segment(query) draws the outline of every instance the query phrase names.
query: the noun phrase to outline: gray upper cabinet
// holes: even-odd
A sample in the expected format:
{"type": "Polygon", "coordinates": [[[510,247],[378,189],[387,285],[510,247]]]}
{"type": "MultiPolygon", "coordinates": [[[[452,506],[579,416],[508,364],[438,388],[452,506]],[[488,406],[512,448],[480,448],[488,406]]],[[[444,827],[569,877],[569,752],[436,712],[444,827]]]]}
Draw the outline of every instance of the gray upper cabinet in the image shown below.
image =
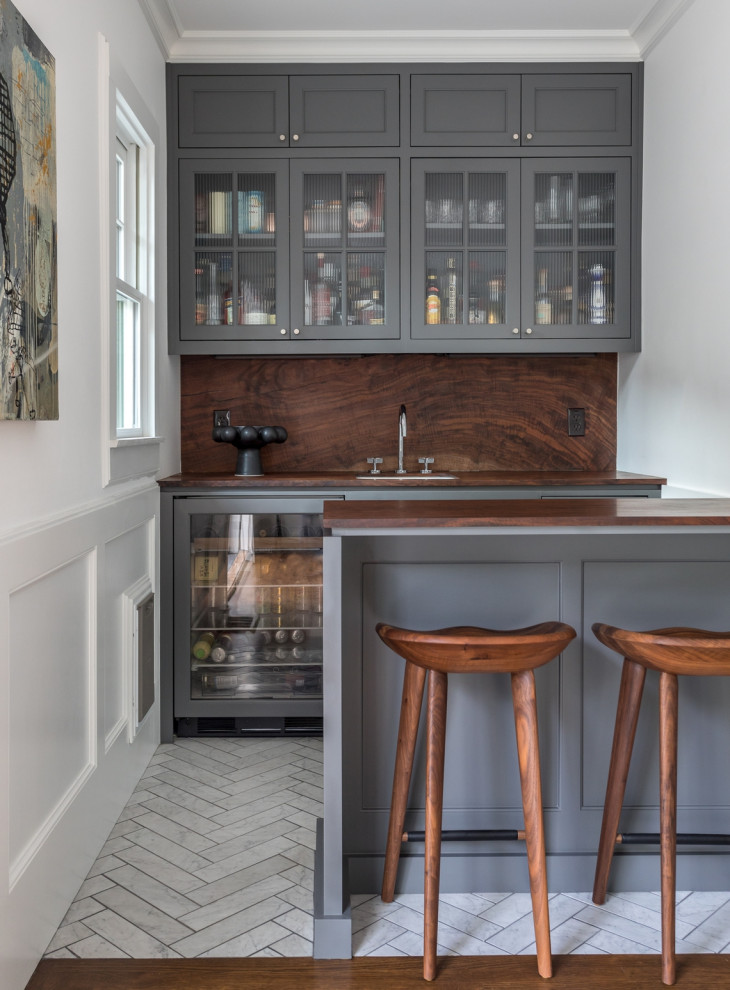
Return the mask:
{"type": "Polygon", "coordinates": [[[397,147],[400,142],[399,111],[399,78],[397,74],[292,76],[290,80],[290,144],[302,147],[397,147]]]}
{"type": "Polygon", "coordinates": [[[627,146],[632,144],[632,124],[631,75],[627,73],[605,74],[578,74],[572,75],[552,74],[524,75],[522,81],[522,122],[523,144],[542,147],[569,146],[627,146]]]}
{"type": "Polygon", "coordinates": [[[461,74],[445,72],[413,75],[411,89],[411,142],[413,146],[558,147],[629,146],[632,142],[632,75],[628,73],[461,74]]]}
{"type": "Polygon", "coordinates": [[[288,356],[385,353],[560,353],[640,350],[641,301],[641,197],[643,66],[639,63],[522,63],[501,64],[168,65],[169,346],[172,353],[288,356]]]}
{"type": "Polygon", "coordinates": [[[242,74],[181,75],[178,80],[178,139],[180,148],[235,148],[397,146],[399,142],[399,74],[340,74],[295,76],[242,74]]]}
{"type": "Polygon", "coordinates": [[[217,75],[181,75],[178,80],[178,143],[181,148],[269,148],[278,147],[288,143],[288,80],[286,76],[217,75]]]}
{"type": "Polygon", "coordinates": [[[448,74],[414,74],[411,79],[411,143],[415,146],[512,146],[520,143],[520,75],[448,74]]]}

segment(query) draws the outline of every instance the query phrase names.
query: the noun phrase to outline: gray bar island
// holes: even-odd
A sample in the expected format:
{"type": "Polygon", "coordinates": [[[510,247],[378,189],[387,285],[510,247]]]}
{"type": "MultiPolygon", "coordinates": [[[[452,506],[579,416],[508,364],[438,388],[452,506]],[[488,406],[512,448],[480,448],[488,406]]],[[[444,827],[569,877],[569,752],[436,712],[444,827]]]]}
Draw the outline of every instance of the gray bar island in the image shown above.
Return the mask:
{"type": "MultiPolygon", "coordinates": [[[[579,634],[558,659],[536,672],[549,890],[588,890],[592,887],[622,660],[598,643],[590,628],[597,621],[639,630],[681,625],[717,630],[730,629],[730,499],[555,499],[539,500],[330,502],[325,504],[324,595],[324,750],[325,784],[324,818],[319,824],[315,871],[315,957],[347,957],[352,953],[348,895],[380,890],[404,664],[382,644],[374,629],[378,621],[420,630],[467,624],[507,630],[555,619],[572,625],[579,634]]],[[[509,675],[465,674],[449,684],[443,825],[445,829],[520,829],[523,825],[509,675]]],[[[730,801],[730,685],[725,678],[705,677],[679,681],[678,830],[690,832],[728,832],[730,801]]],[[[518,842],[452,842],[442,850],[441,891],[520,891],[529,889],[524,849],[518,842]]],[[[658,817],[657,680],[649,675],[626,790],[621,827],[630,832],[656,832],[658,817]]],[[[727,889],[728,847],[683,847],[676,858],[679,889],[727,889]]],[[[658,848],[646,845],[617,850],[610,882],[614,889],[657,890],[659,885],[658,848]]],[[[419,892],[423,885],[423,845],[414,842],[403,848],[397,891],[419,892]]],[[[419,740],[405,829],[423,829],[424,757],[419,740]]]]}

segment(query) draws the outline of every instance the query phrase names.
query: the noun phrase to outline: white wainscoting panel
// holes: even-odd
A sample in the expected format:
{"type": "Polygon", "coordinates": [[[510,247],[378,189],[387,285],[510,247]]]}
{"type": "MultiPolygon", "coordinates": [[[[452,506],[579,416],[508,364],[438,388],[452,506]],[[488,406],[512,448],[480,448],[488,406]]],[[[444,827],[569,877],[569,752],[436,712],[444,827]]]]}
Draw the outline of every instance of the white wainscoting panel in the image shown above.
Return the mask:
{"type": "Polygon", "coordinates": [[[10,885],[11,889],[90,773],[95,763],[96,683],[96,554],[91,550],[12,592],[9,601],[9,795],[10,885]]]}

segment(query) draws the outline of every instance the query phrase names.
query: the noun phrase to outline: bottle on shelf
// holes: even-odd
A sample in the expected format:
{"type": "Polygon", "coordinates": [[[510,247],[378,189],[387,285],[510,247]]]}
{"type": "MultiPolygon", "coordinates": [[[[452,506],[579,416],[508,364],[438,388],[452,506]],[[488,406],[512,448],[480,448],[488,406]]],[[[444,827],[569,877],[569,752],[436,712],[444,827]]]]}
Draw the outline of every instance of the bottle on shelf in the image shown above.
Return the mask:
{"type": "Polygon", "coordinates": [[[192,649],[192,653],[195,659],[203,661],[209,658],[215,639],[215,635],[211,632],[205,632],[199,636],[193,645],[192,649]]]}
{"type": "Polygon", "coordinates": [[[373,288],[371,297],[362,308],[361,313],[361,323],[371,325],[384,324],[384,308],[380,300],[380,291],[373,288]]]}
{"type": "Polygon", "coordinates": [[[546,325],[552,323],[552,305],[550,297],[547,290],[547,268],[541,268],[538,273],[538,289],[535,301],[535,324],[546,325]]]}
{"type": "Polygon", "coordinates": [[[317,325],[332,325],[332,297],[330,284],[325,277],[324,260],[324,254],[320,253],[317,256],[317,278],[311,288],[311,296],[312,324],[317,325]]]}
{"type": "Polygon", "coordinates": [[[589,302],[589,322],[592,324],[604,324],[608,322],[605,286],[605,272],[604,267],[600,264],[595,264],[590,267],[589,272],[591,280],[589,302]]]}
{"type": "Polygon", "coordinates": [[[456,324],[457,320],[457,300],[458,298],[457,285],[456,260],[452,257],[447,258],[447,289],[446,312],[446,324],[456,324]]]}
{"type": "Polygon", "coordinates": [[[210,658],[213,663],[224,663],[233,648],[233,641],[230,635],[223,633],[217,636],[214,641],[210,650],[210,658]]]}
{"type": "Polygon", "coordinates": [[[348,207],[348,219],[349,231],[357,233],[361,233],[369,230],[372,216],[372,209],[362,186],[356,186],[353,190],[352,197],[349,202],[348,207]]]}
{"type": "Polygon", "coordinates": [[[502,287],[502,281],[496,277],[489,280],[488,285],[488,302],[486,318],[486,323],[495,325],[504,323],[504,311],[502,287]]]}
{"type": "Polygon", "coordinates": [[[432,325],[441,323],[441,302],[437,278],[435,271],[429,270],[427,276],[427,281],[425,307],[425,324],[432,325]]]}

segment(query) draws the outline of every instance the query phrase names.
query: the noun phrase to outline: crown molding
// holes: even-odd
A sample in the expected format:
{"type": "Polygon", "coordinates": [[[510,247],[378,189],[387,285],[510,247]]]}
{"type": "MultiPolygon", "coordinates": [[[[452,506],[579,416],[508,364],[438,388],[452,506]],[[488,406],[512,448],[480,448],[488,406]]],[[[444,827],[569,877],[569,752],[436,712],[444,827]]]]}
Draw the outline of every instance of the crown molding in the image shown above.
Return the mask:
{"type": "Polygon", "coordinates": [[[668,32],[685,12],[692,6],[695,0],[665,0],[664,4],[656,3],[647,16],[632,28],[632,35],[636,41],[642,60],[668,32]]]}
{"type": "Polygon", "coordinates": [[[605,31],[547,31],[525,30],[495,31],[285,31],[186,31],[177,17],[171,0],[138,0],[165,59],[170,62],[329,63],[348,61],[361,62],[415,62],[634,61],[644,57],[692,4],[695,0],[658,0],[648,15],[629,30],[605,31]]]}

